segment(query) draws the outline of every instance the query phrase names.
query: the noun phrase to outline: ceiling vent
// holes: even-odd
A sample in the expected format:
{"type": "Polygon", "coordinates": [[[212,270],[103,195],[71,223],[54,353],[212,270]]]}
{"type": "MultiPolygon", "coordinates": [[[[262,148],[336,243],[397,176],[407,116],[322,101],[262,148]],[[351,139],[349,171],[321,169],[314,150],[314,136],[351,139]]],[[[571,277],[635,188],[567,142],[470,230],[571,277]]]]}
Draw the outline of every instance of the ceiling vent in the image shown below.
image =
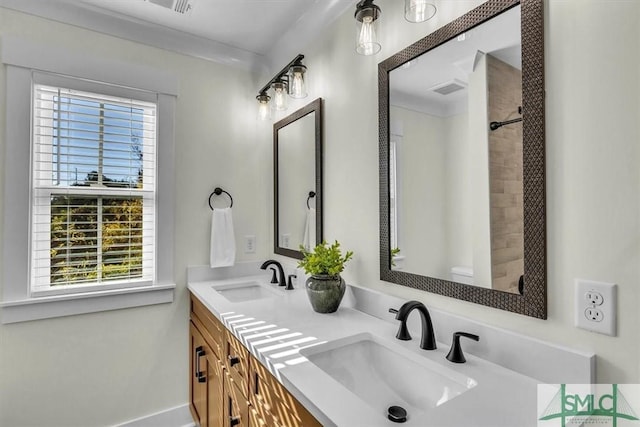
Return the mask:
{"type": "Polygon", "coordinates": [[[448,95],[450,94],[466,88],[467,84],[457,79],[453,79],[453,80],[433,86],[428,90],[438,93],[442,95],[448,95]]]}
{"type": "Polygon", "coordinates": [[[146,0],[149,2],[160,6],[166,8],[173,10],[175,12],[182,14],[188,14],[193,8],[193,0],[146,0]]]}

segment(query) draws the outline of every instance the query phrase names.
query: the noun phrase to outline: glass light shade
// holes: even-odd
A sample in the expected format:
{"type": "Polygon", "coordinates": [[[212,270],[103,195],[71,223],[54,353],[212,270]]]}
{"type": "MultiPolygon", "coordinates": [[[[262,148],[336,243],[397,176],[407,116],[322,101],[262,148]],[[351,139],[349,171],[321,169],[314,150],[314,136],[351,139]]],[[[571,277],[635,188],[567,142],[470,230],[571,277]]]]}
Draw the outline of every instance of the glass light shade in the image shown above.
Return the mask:
{"type": "Polygon", "coordinates": [[[279,110],[277,111],[282,111],[287,109],[287,84],[281,81],[277,81],[272,84],[272,88],[274,91],[274,97],[273,95],[274,103],[274,109],[279,110]]]}
{"type": "Polygon", "coordinates": [[[261,94],[256,97],[259,103],[258,108],[258,118],[263,121],[269,120],[271,117],[271,110],[269,104],[270,96],[265,94],[261,94]]]}
{"type": "Polygon", "coordinates": [[[436,9],[435,5],[426,0],[405,0],[405,19],[410,22],[417,23],[426,21],[432,18],[436,13],[436,9]]]}
{"type": "Polygon", "coordinates": [[[293,65],[290,69],[290,82],[289,95],[293,98],[299,99],[307,97],[307,92],[305,78],[306,66],[299,64],[301,65],[293,65]]]}
{"type": "Polygon", "coordinates": [[[362,0],[357,6],[355,15],[357,27],[356,46],[356,52],[362,55],[372,55],[377,53],[381,50],[381,46],[378,40],[378,18],[381,13],[379,7],[373,4],[372,0],[362,0]]]}

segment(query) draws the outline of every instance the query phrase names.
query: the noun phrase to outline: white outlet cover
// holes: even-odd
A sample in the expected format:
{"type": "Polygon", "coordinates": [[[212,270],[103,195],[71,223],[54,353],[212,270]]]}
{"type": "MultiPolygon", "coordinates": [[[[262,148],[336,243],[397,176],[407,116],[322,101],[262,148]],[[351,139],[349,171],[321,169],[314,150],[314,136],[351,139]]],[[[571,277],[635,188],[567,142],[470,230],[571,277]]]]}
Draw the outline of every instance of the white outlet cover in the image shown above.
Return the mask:
{"type": "Polygon", "coordinates": [[[612,283],[599,282],[581,279],[575,279],[575,306],[574,310],[575,314],[575,325],[576,327],[607,335],[616,336],[617,310],[617,285],[612,283]],[[598,313],[594,317],[593,313],[598,313]],[[595,294],[596,298],[592,298],[595,294]]]}
{"type": "Polygon", "coordinates": [[[246,235],[245,238],[245,253],[255,253],[256,249],[256,239],[255,235],[246,235]]]}

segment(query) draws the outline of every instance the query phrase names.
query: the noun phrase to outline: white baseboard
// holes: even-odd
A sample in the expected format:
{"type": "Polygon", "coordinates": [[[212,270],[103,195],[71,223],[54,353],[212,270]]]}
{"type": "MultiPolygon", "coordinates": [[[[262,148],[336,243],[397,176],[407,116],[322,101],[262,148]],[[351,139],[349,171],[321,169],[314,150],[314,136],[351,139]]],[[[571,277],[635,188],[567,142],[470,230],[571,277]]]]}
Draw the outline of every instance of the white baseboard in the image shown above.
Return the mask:
{"type": "Polygon", "coordinates": [[[148,415],[116,425],[115,427],[195,427],[189,408],[188,403],[177,407],[167,409],[153,414],[148,415]]]}

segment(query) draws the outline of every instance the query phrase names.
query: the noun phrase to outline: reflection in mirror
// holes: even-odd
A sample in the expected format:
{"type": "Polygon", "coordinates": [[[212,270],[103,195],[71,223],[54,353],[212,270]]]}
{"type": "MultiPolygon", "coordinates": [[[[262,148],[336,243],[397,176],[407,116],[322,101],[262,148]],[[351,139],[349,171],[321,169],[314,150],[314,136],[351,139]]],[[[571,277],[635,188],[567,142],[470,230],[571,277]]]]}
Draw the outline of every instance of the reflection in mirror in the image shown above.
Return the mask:
{"type": "Polygon", "coordinates": [[[390,136],[391,247],[397,250],[392,268],[422,275],[510,292],[518,292],[519,279],[524,273],[522,155],[522,125],[517,122],[493,131],[489,128],[490,121],[502,121],[519,117],[518,108],[522,105],[520,14],[520,6],[511,9],[406,63],[389,73],[390,136]]]}
{"type": "Polygon", "coordinates": [[[544,17],[542,0],[490,0],[390,57],[379,64],[380,198],[380,279],[393,283],[540,318],[546,318],[546,252],[544,130],[544,17]]]}
{"type": "Polygon", "coordinates": [[[322,160],[321,155],[322,138],[321,127],[321,98],[274,124],[274,230],[274,253],[299,258],[303,257],[298,248],[302,245],[308,249],[316,246],[322,238],[321,183],[322,160]]]}

